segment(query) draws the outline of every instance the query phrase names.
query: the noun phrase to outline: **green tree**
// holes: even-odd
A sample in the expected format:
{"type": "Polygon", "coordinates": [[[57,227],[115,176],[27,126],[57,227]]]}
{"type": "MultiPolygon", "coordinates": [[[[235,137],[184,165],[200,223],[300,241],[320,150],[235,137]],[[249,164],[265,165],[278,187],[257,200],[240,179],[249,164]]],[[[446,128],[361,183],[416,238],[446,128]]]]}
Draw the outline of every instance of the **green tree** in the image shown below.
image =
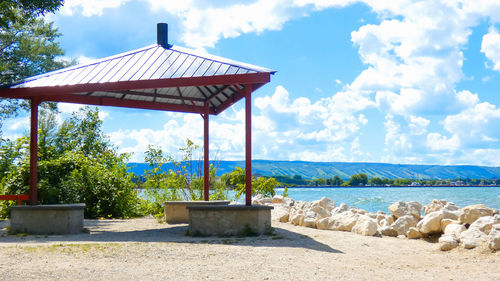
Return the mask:
{"type": "Polygon", "coordinates": [[[326,179],[323,178],[319,178],[315,180],[315,185],[318,186],[323,186],[327,184],[327,183],[326,179]]]}
{"type": "MultiPolygon", "coordinates": [[[[74,64],[74,61],[69,61],[60,59],[64,53],[56,40],[60,35],[55,27],[50,23],[46,22],[39,16],[56,11],[62,5],[63,1],[55,0],[3,0],[0,5],[0,87],[8,86],[16,83],[20,81],[24,78],[44,73],[74,64]]],[[[29,110],[29,103],[23,100],[9,99],[0,99],[0,137],[2,124],[5,118],[13,117],[24,111],[29,110]]],[[[42,103],[42,107],[53,109],[56,107],[54,103],[42,103]]]]}
{"type": "Polygon", "coordinates": [[[12,23],[18,22],[22,23],[30,19],[42,16],[48,13],[53,13],[59,9],[63,4],[64,0],[3,0],[0,3],[0,28],[8,29],[12,23]]]}
{"type": "MultiPolygon", "coordinates": [[[[39,137],[38,190],[38,204],[85,203],[86,207],[84,213],[86,218],[107,217],[129,217],[138,215],[139,200],[136,192],[132,174],[127,171],[128,154],[118,154],[101,130],[102,122],[99,118],[97,109],[86,107],[58,126],[55,120],[54,112],[42,111],[40,115],[39,137]],[[72,137],[79,134],[79,137],[72,137]]],[[[0,189],[1,193],[16,194],[27,193],[29,188],[29,137],[23,137],[14,142],[9,141],[2,144],[0,152],[7,155],[10,160],[1,163],[2,169],[7,166],[0,179],[0,189]]],[[[2,217],[8,214],[8,206],[14,202],[0,201],[2,217]]]]}
{"type": "Polygon", "coordinates": [[[378,177],[374,177],[370,179],[370,183],[374,185],[381,186],[385,184],[385,181],[382,179],[378,177]]]}
{"type": "Polygon", "coordinates": [[[335,175],[331,183],[331,185],[336,186],[342,186],[344,182],[338,175],[335,175]]]}
{"type": "MultiPolygon", "coordinates": [[[[161,215],[163,212],[163,202],[168,201],[191,200],[203,200],[204,192],[204,180],[202,176],[201,167],[195,167],[196,163],[200,165],[201,161],[193,160],[193,154],[199,148],[191,140],[187,139],[186,146],[179,149],[182,153],[182,158],[180,161],[169,155],[165,155],[163,151],[158,147],[150,145],[145,153],[145,161],[148,165],[149,169],[145,171],[144,180],[142,184],[147,201],[143,205],[145,212],[155,215],[161,215]]],[[[223,200],[227,198],[226,184],[229,180],[224,176],[219,179],[216,176],[217,169],[212,165],[210,165],[209,173],[210,184],[209,188],[211,191],[209,200],[223,200]]]]}
{"type": "Polygon", "coordinates": [[[368,179],[367,175],[363,173],[358,173],[360,174],[356,174],[352,175],[350,179],[347,184],[350,186],[362,186],[367,184],[368,183],[368,179]]]}
{"type": "MultiPolygon", "coordinates": [[[[275,189],[279,184],[274,177],[256,177],[252,176],[252,194],[255,195],[260,194],[266,197],[273,197],[275,194],[275,189]]],[[[235,197],[240,198],[242,194],[244,194],[246,190],[246,174],[245,170],[239,167],[235,167],[237,168],[229,174],[231,186],[233,187],[236,192],[235,197]]]]}

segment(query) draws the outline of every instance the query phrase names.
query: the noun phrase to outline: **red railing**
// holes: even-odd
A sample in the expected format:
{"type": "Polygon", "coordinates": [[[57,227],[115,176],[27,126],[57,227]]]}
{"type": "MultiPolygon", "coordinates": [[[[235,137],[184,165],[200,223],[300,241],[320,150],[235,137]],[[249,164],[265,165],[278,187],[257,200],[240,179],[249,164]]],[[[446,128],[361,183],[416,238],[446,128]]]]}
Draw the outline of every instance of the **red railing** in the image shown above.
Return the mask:
{"type": "Polygon", "coordinates": [[[17,201],[19,206],[20,204],[21,206],[21,201],[27,201],[29,198],[30,197],[26,194],[21,194],[23,195],[0,195],[0,200],[10,200],[17,201]]]}

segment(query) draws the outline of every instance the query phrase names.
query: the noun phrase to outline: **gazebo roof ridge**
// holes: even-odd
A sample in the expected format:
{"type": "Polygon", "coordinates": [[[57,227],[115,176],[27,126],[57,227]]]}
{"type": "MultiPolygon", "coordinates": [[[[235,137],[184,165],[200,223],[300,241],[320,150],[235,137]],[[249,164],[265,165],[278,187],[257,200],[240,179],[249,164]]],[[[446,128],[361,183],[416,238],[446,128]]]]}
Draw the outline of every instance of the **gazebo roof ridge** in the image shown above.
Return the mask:
{"type": "MultiPolygon", "coordinates": [[[[37,80],[56,75],[62,74],[71,71],[76,71],[79,69],[95,66],[109,62],[117,59],[121,59],[128,56],[132,56],[137,54],[146,52],[153,49],[161,49],[184,54],[188,56],[197,58],[235,67],[240,69],[244,69],[248,71],[248,73],[260,73],[258,72],[274,74],[277,71],[266,68],[225,58],[207,53],[179,46],[174,45],[169,48],[165,48],[157,43],[155,43],[150,45],[136,49],[121,53],[109,56],[89,62],[52,71],[42,74],[26,78],[23,80],[6,87],[17,88],[24,88],[25,85],[30,87],[28,84],[37,80]]],[[[133,79],[137,81],[142,79],[133,79]]]]}
{"type": "Polygon", "coordinates": [[[270,76],[277,71],[205,53],[201,51],[168,44],[167,24],[161,23],[157,25],[157,42],[147,46],[85,63],[26,78],[17,84],[0,89],[0,98],[10,98],[35,99],[39,102],[47,101],[76,103],[91,105],[124,107],[195,113],[206,112],[212,115],[217,115],[245,96],[244,89],[248,88],[253,92],[270,81],[270,76]]]}

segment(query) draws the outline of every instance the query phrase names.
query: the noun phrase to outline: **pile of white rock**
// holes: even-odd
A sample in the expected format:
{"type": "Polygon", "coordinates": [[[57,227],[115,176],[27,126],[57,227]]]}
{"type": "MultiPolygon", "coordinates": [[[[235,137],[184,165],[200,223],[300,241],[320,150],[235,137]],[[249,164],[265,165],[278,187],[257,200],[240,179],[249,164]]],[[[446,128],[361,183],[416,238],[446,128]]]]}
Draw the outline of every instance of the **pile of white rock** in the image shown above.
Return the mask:
{"type": "Polygon", "coordinates": [[[482,204],[472,205],[462,208],[457,207],[454,203],[435,199],[423,208],[424,217],[422,217],[422,205],[417,202],[406,202],[400,201],[389,206],[390,215],[380,211],[373,213],[343,204],[336,206],[333,200],[325,197],[313,202],[298,201],[282,196],[275,196],[271,198],[265,198],[259,195],[253,198],[253,204],[268,205],[273,205],[272,219],[282,222],[289,222],[295,225],[327,230],[346,231],[368,236],[388,236],[412,239],[418,239],[433,236],[439,236],[439,248],[444,251],[450,250],[460,245],[467,249],[471,249],[486,243],[491,250],[500,250],[500,218],[499,211],[489,208],[482,204]]]}

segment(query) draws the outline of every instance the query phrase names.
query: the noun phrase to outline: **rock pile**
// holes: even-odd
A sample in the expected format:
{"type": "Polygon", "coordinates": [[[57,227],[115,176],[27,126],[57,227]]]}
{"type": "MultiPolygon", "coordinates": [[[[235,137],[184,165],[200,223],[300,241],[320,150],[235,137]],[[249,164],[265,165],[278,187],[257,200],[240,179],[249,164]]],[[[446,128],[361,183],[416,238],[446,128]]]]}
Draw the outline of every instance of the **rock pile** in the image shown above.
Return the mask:
{"type": "Polygon", "coordinates": [[[287,222],[300,226],[328,230],[353,232],[361,235],[372,236],[388,236],[412,239],[418,239],[434,235],[439,236],[439,248],[444,251],[450,250],[460,245],[467,249],[471,249],[486,243],[491,250],[500,250],[500,215],[498,210],[492,209],[482,204],[467,206],[459,209],[454,203],[435,199],[423,207],[419,202],[396,202],[388,207],[390,214],[380,211],[373,213],[354,207],[350,207],[343,203],[336,207],[334,200],[324,197],[314,202],[296,201],[288,197],[276,196],[267,199],[259,195],[253,198],[253,204],[270,205],[274,207],[272,211],[272,219],[282,222],[287,222]],[[422,208],[424,214],[422,218],[422,208]]]}

